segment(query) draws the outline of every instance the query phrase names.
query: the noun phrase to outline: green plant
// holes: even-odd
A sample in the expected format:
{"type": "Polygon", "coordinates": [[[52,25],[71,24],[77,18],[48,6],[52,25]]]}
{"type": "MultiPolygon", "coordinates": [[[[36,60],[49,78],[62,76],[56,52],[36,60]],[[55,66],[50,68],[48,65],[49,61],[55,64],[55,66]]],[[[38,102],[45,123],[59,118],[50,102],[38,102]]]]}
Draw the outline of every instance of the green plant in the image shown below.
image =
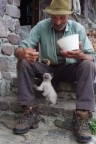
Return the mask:
{"type": "Polygon", "coordinates": [[[95,135],[96,135],[96,119],[94,118],[92,118],[89,124],[89,128],[90,128],[92,134],[95,135]]]}

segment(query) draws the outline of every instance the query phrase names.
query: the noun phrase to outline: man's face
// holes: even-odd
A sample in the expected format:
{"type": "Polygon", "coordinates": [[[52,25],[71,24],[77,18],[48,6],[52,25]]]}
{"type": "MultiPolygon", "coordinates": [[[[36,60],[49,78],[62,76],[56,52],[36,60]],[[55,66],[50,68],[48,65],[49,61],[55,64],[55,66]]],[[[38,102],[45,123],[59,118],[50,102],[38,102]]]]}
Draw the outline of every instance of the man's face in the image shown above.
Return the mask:
{"type": "Polygon", "coordinates": [[[60,31],[64,29],[69,18],[69,15],[50,15],[50,17],[52,21],[54,28],[56,31],[60,31]]]}

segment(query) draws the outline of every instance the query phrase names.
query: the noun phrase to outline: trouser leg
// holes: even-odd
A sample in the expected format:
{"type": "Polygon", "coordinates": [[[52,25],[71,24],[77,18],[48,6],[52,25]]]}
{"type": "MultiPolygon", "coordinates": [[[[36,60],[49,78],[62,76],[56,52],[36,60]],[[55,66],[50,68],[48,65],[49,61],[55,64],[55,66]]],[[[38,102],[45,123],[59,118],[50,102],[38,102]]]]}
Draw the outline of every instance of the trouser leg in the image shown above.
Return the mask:
{"type": "Polygon", "coordinates": [[[93,82],[94,84],[94,79],[96,74],[96,70],[95,65],[92,61],[85,60],[80,62],[79,62],[65,66],[61,65],[61,67],[59,67],[57,75],[59,79],[59,81],[65,81],[70,83],[77,82],[76,92],[77,98],[76,105],[76,109],[88,110],[93,111],[94,109],[95,102],[94,89],[93,82]]]}
{"type": "Polygon", "coordinates": [[[22,105],[20,106],[24,105],[31,106],[34,104],[35,100],[34,87],[33,89],[34,81],[34,77],[36,76],[42,78],[42,75],[46,72],[50,72],[50,68],[48,66],[41,63],[35,62],[36,63],[31,63],[25,60],[20,60],[17,65],[18,75],[18,94],[17,101],[18,105],[22,105]]]}
{"type": "Polygon", "coordinates": [[[96,74],[96,70],[95,65],[93,62],[85,60],[86,61],[82,61],[79,65],[77,72],[77,87],[76,92],[77,96],[76,109],[80,109],[85,110],[94,111],[95,105],[94,87],[94,79],[96,74]]]}
{"type": "Polygon", "coordinates": [[[29,131],[29,129],[33,128],[37,128],[38,126],[39,119],[38,114],[38,109],[36,105],[34,106],[35,103],[34,102],[35,97],[34,92],[33,86],[34,84],[34,77],[37,76],[40,78],[42,78],[42,75],[46,72],[50,72],[50,67],[48,67],[48,66],[38,62],[32,63],[25,60],[20,60],[17,65],[18,75],[18,92],[17,103],[22,106],[22,113],[21,117],[13,129],[13,132],[16,134],[23,134],[29,131]]]}

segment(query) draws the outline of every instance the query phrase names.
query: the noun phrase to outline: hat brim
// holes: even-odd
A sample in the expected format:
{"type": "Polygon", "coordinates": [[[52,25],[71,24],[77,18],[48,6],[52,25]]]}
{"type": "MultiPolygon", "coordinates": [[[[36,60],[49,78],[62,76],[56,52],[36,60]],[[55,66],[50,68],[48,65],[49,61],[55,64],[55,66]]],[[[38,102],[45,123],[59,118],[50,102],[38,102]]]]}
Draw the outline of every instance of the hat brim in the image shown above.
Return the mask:
{"type": "Polygon", "coordinates": [[[63,15],[72,14],[73,12],[74,11],[69,11],[58,9],[60,10],[56,9],[58,10],[53,9],[55,10],[51,9],[45,8],[45,10],[42,10],[45,12],[49,14],[56,15],[63,15]]]}

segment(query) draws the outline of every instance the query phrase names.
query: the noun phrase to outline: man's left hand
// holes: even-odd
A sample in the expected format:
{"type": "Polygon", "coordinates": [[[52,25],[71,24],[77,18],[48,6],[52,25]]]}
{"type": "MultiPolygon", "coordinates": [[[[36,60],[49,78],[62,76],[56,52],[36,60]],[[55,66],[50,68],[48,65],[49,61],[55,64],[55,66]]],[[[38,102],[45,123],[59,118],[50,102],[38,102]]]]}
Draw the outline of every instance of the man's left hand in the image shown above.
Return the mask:
{"type": "Polygon", "coordinates": [[[78,50],[70,51],[66,51],[62,50],[61,52],[64,57],[69,58],[83,59],[84,58],[84,54],[80,49],[78,50]]]}
{"type": "Polygon", "coordinates": [[[66,58],[73,58],[83,60],[89,60],[94,61],[93,57],[91,55],[83,53],[82,50],[82,42],[79,42],[79,49],[78,50],[68,51],[61,50],[61,54],[66,58]]]}

